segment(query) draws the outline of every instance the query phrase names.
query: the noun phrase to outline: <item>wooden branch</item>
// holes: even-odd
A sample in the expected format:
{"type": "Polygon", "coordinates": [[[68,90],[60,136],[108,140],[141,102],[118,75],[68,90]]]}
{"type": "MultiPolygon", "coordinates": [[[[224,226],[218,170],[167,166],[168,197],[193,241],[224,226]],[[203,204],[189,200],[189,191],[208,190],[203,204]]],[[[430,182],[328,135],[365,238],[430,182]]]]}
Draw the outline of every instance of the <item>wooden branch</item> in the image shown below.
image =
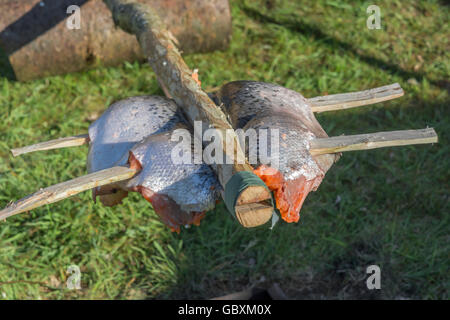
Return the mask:
{"type": "Polygon", "coordinates": [[[380,87],[362,91],[348,93],[336,94],[311,98],[307,100],[311,105],[311,110],[314,112],[319,112],[341,110],[361,106],[368,105],[397,98],[403,96],[404,92],[398,83],[396,83],[389,85],[380,87]]]}
{"type": "Polygon", "coordinates": [[[261,203],[256,203],[237,205],[235,211],[236,217],[240,224],[247,228],[256,227],[265,224],[272,216],[274,210],[272,205],[269,203],[265,203],[259,202],[261,203]],[[254,214],[255,209],[259,214],[254,214]]]}
{"type": "MultiPolygon", "coordinates": [[[[193,72],[186,64],[182,58],[176,46],[173,35],[169,32],[160,19],[147,5],[122,0],[103,0],[112,12],[115,23],[126,31],[135,34],[145,55],[156,74],[158,81],[164,86],[186,115],[193,127],[195,121],[201,121],[205,130],[212,127],[221,132],[224,138],[226,129],[233,129],[222,110],[216,105],[201,88],[197,82],[192,76],[193,72]]],[[[243,171],[252,171],[253,169],[248,163],[240,164],[235,161],[232,172],[223,169],[223,165],[217,165],[219,179],[224,186],[234,172],[243,171]]],[[[233,134],[235,149],[241,157],[245,159],[236,135],[233,134]]],[[[223,142],[223,155],[227,154],[226,146],[223,142]]],[[[202,142],[202,135],[198,137],[202,142]]],[[[196,132],[200,135],[204,132],[196,132]]]]}
{"type": "Polygon", "coordinates": [[[438,138],[434,128],[426,128],[428,129],[394,131],[345,136],[339,136],[328,138],[320,138],[312,140],[310,146],[310,154],[315,155],[344,152],[348,151],[365,150],[385,147],[410,145],[419,144],[438,143],[438,138]]]}
{"type": "Polygon", "coordinates": [[[10,216],[31,210],[38,207],[65,199],[84,191],[97,187],[132,178],[139,171],[125,167],[119,167],[110,168],[96,172],[80,177],[42,189],[32,194],[9,205],[4,209],[0,211],[0,219],[5,219],[10,216]]]}
{"type": "Polygon", "coordinates": [[[70,147],[80,146],[89,143],[89,134],[84,134],[75,136],[61,138],[44,142],[39,143],[32,145],[14,149],[10,149],[14,157],[24,154],[39,151],[56,149],[70,147]]]}
{"type": "MultiPolygon", "coordinates": [[[[103,0],[113,14],[114,22],[123,29],[128,32],[135,34],[144,54],[156,74],[158,80],[167,90],[187,117],[193,127],[196,120],[202,122],[202,132],[195,131],[198,140],[202,141],[204,129],[212,128],[218,130],[223,138],[227,136],[226,129],[233,129],[222,110],[215,104],[201,88],[198,80],[193,77],[193,71],[186,65],[177,48],[175,39],[155,12],[145,5],[122,0],[103,0]]],[[[228,134],[233,148],[227,148],[226,139],[222,139],[223,155],[229,154],[228,150],[232,150],[233,154],[228,157],[235,160],[232,165],[218,164],[214,166],[220,182],[224,189],[228,181],[234,173],[241,171],[254,171],[247,161],[239,164],[238,159],[246,159],[236,135],[233,131],[228,134]]],[[[256,196],[247,203],[250,207],[261,200],[259,195],[264,194],[264,200],[270,199],[271,195],[264,187],[260,186],[256,196]]],[[[246,211],[248,216],[257,215],[261,206],[257,205],[254,211],[246,211]]]]}

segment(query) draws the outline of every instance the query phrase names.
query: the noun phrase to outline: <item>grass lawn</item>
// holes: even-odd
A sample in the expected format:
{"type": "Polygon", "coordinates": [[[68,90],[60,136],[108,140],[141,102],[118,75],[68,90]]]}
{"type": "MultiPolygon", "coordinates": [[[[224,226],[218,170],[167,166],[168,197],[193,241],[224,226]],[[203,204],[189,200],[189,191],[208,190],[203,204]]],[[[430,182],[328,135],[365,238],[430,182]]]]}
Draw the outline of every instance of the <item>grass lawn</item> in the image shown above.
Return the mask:
{"type": "MultiPolygon", "coordinates": [[[[182,230],[181,234],[172,233],[159,220],[149,204],[137,194],[132,194],[122,205],[112,208],[92,203],[90,192],[10,218],[0,225],[0,299],[62,299],[209,298],[233,292],[258,283],[278,282],[289,297],[300,299],[320,298],[407,299],[449,298],[449,140],[450,10],[444,1],[380,1],[382,30],[368,30],[366,25],[368,1],[277,1],[273,0],[245,1],[232,0],[233,38],[228,51],[186,56],[190,68],[198,68],[203,87],[208,90],[231,80],[248,79],[277,83],[298,91],[307,97],[360,90],[398,82],[405,89],[405,96],[390,102],[344,111],[318,114],[317,118],[329,135],[434,127],[439,136],[439,144],[392,148],[346,153],[328,173],[317,192],[310,194],[304,204],[299,224],[280,223],[271,231],[268,226],[247,230],[239,226],[221,204],[207,215],[200,226],[182,230]],[[381,266],[381,290],[367,290],[366,285],[366,267],[373,264],[381,266]],[[66,290],[67,268],[73,264],[80,266],[82,290],[66,290]]],[[[3,69],[0,84],[0,207],[44,187],[85,174],[87,147],[82,147],[30,154],[13,159],[8,149],[50,139],[85,133],[91,121],[113,101],[135,95],[162,94],[151,68],[147,64],[127,63],[116,68],[100,68],[86,72],[21,83],[6,79],[3,69]]]]}

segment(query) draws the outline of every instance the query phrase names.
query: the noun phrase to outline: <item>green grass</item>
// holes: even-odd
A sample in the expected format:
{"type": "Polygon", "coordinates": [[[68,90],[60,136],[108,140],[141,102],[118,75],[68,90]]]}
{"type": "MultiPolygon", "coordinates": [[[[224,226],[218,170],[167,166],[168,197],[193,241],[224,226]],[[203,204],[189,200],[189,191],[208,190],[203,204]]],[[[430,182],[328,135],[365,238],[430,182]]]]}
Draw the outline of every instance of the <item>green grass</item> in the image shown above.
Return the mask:
{"type": "MultiPolygon", "coordinates": [[[[246,79],[274,82],[298,91],[307,97],[359,90],[399,82],[405,91],[405,96],[393,101],[352,110],[319,114],[317,118],[329,135],[434,127],[439,135],[439,144],[346,153],[328,173],[318,191],[309,195],[301,212],[301,221],[297,224],[279,223],[272,232],[267,227],[245,230],[232,220],[222,205],[207,214],[200,227],[182,230],[180,235],[171,233],[159,220],[149,204],[135,193],[119,206],[110,209],[93,203],[88,193],[11,218],[0,224],[0,299],[60,299],[209,298],[239,290],[260,282],[278,282],[290,297],[303,299],[314,298],[421,298],[449,299],[449,139],[450,11],[443,1],[378,1],[382,16],[382,30],[367,30],[366,25],[368,1],[232,1],[233,39],[228,51],[187,56],[186,61],[191,68],[198,68],[204,89],[213,88],[231,80],[246,79]],[[372,264],[381,266],[381,290],[370,291],[365,287],[366,267],[372,264]],[[82,290],[66,290],[67,269],[72,263],[80,266],[82,273],[82,290]]],[[[117,68],[100,68],[92,71],[20,83],[0,78],[0,207],[43,187],[85,174],[86,147],[36,153],[13,159],[8,149],[50,139],[85,133],[92,117],[101,112],[114,100],[140,94],[162,94],[152,70],[146,65],[127,63],[117,68]]]]}

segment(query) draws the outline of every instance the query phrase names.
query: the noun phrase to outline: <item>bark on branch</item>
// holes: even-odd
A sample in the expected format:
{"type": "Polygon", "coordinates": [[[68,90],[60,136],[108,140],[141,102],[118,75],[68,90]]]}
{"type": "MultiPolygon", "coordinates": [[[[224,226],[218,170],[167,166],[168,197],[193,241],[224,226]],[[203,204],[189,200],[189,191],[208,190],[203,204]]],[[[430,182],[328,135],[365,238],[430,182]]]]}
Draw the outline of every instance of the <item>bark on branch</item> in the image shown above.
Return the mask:
{"type": "MultiPolygon", "coordinates": [[[[193,72],[186,64],[177,48],[176,40],[163,23],[157,14],[151,10],[148,6],[123,0],[103,0],[112,12],[115,23],[126,31],[135,34],[140,45],[151,66],[155,72],[158,80],[166,89],[182,110],[192,125],[197,121],[201,121],[203,124],[201,132],[196,132],[196,138],[202,141],[203,131],[209,128],[214,128],[219,131],[222,137],[223,154],[234,160],[233,164],[218,164],[213,166],[224,189],[227,183],[234,173],[242,171],[253,171],[252,167],[247,162],[236,135],[226,116],[222,111],[208,96],[201,88],[197,80],[192,76],[193,72]]],[[[250,197],[248,203],[253,204],[270,198],[270,193],[262,187],[254,193],[255,197],[250,197]]],[[[257,215],[261,209],[261,205],[257,205],[253,213],[251,209],[245,211],[247,216],[257,215]]],[[[270,216],[267,212],[273,209],[265,207],[265,215],[269,220],[270,216]]]]}

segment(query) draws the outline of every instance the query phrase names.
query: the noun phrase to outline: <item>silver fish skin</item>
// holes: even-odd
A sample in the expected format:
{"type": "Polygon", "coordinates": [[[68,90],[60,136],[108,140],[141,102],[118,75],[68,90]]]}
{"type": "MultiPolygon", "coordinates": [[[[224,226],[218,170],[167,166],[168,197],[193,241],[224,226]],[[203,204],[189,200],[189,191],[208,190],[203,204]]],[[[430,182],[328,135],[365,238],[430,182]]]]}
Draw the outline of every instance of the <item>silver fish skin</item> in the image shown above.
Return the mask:
{"type": "Polygon", "coordinates": [[[339,156],[333,155],[312,156],[309,151],[310,141],[315,138],[322,137],[327,137],[327,135],[315,118],[307,101],[302,95],[294,91],[275,84],[251,81],[236,81],[224,85],[217,92],[210,94],[214,101],[226,111],[235,129],[241,128],[247,135],[251,129],[256,131],[257,143],[243,146],[250,164],[254,166],[255,172],[273,192],[277,208],[283,220],[290,223],[299,221],[301,208],[309,192],[317,190],[325,174],[339,156]],[[273,133],[275,138],[273,144],[271,137],[273,133]],[[266,135],[263,135],[261,129],[265,129],[266,135]]]}
{"type": "MultiPolygon", "coordinates": [[[[176,202],[182,211],[189,212],[202,212],[210,210],[214,208],[217,201],[220,197],[221,186],[215,174],[209,166],[205,164],[193,164],[193,140],[189,150],[183,148],[184,152],[188,152],[191,154],[190,163],[182,164],[172,162],[172,151],[181,149],[174,149],[180,142],[170,140],[174,130],[163,133],[150,135],[142,141],[134,146],[130,151],[133,155],[142,165],[142,169],[139,174],[124,183],[122,188],[132,190],[138,187],[144,187],[158,194],[166,195],[171,199],[176,202]]],[[[183,130],[189,130],[186,125],[179,124],[176,129],[183,130]]]]}
{"type": "MultiPolygon", "coordinates": [[[[286,180],[296,179],[299,175],[304,175],[309,181],[317,176],[323,176],[331,166],[338,158],[334,155],[311,156],[309,152],[309,141],[315,138],[329,137],[315,118],[307,99],[297,92],[276,84],[252,81],[235,81],[223,85],[217,92],[211,93],[210,97],[227,112],[234,128],[251,129],[267,129],[270,138],[270,130],[279,129],[279,170],[284,176],[286,180]]],[[[257,145],[250,148],[245,146],[247,157],[258,150],[260,144],[259,140],[257,145]]],[[[256,167],[262,164],[258,156],[258,161],[250,164],[256,167]]],[[[270,156],[272,147],[268,138],[268,153],[270,156]]]]}
{"type": "Polygon", "coordinates": [[[137,96],[118,101],[114,103],[93,123],[89,126],[89,136],[90,140],[88,157],[87,162],[88,172],[91,173],[117,165],[126,165],[127,157],[129,150],[137,143],[149,135],[170,130],[178,124],[184,122],[176,104],[171,100],[164,97],[156,96],[137,96]]]}
{"type": "Polygon", "coordinates": [[[199,214],[213,208],[220,195],[221,187],[214,172],[206,164],[174,164],[171,160],[171,150],[178,143],[171,141],[170,137],[175,129],[183,129],[192,135],[175,103],[171,100],[164,97],[154,96],[139,96],[125,99],[112,104],[99,119],[90,126],[89,130],[90,144],[88,158],[88,171],[92,172],[115,166],[123,166],[129,164],[130,154],[138,161],[142,170],[131,180],[93,189],[93,195],[94,199],[98,196],[104,205],[111,206],[120,203],[129,191],[137,191],[153,204],[155,210],[165,223],[174,230],[178,231],[180,225],[198,223],[203,215],[199,214]]]}

